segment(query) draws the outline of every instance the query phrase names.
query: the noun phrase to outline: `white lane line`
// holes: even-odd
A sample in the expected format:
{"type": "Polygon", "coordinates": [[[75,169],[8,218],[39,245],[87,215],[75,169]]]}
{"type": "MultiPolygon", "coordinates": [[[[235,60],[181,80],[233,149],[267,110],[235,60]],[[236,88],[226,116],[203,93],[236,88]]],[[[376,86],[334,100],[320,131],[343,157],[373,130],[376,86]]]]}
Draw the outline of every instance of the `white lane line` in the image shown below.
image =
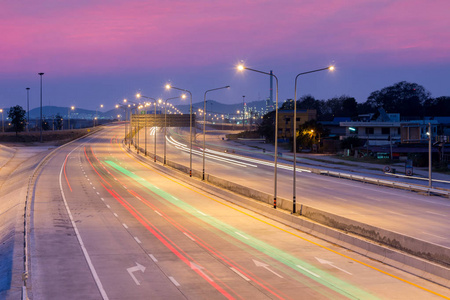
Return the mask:
{"type": "Polygon", "coordinates": [[[179,199],[173,196],[172,197],[173,199],[179,201],[179,199]]]}
{"type": "Polygon", "coordinates": [[[117,213],[113,213],[115,217],[118,217],[117,213]]]}
{"type": "Polygon", "coordinates": [[[101,193],[97,192],[96,191],[97,195],[101,195],[99,194],[101,193]]]}
{"type": "Polygon", "coordinates": [[[88,182],[92,185],[94,183],[90,182],[88,182]]]}
{"type": "MultiPolygon", "coordinates": [[[[61,166],[59,178],[60,192],[62,196],[65,207],[72,225],[81,248],[89,267],[103,300],[107,300],[109,299],[97,273],[89,255],[80,234],[76,225],[66,199],[65,196],[62,185],[62,176],[64,164],[61,166]]],[[[72,150],[68,155],[70,155],[77,147],[72,150]]]]}
{"type": "Polygon", "coordinates": [[[244,279],[244,280],[249,281],[250,281],[250,279],[240,272],[234,268],[232,267],[230,267],[230,269],[244,279]]]}
{"type": "Polygon", "coordinates": [[[196,211],[205,216],[206,216],[208,215],[198,210],[196,211]]]}
{"type": "Polygon", "coordinates": [[[299,265],[296,265],[297,267],[305,271],[318,278],[322,277],[321,276],[303,267],[299,265]]]}
{"type": "Polygon", "coordinates": [[[107,208],[111,209],[109,208],[111,208],[110,205],[107,204],[107,206],[106,204],[107,208]]]}
{"type": "Polygon", "coordinates": [[[126,185],[125,187],[124,185],[123,188],[127,189],[126,185]]]}
{"type": "Polygon", "coordinates": [[[430,211],[426,211],[427,213],[440,216],[445,217],[446,217],[446,215],[434,212],[430,211]]]}
{"type": "Polygon", "coordinates": [[[104,198],[101,198],[102,201],[105,201],[104,198]]]}
{"type": "Polygon", "coordinates": [[[405,217],[409,217],[407,215],[403,214],[388,210],[387,212],[397,215],[398,215],[405,217]]]}
{"type": "Polygon", "coordinates": [[[142,242],[137,238],[139,237],[134,237],[134,239],[135,239],[137,243],[141,244],[142,242]]]}
{"type": "Polygon", "coordinates": [[[150,254],[149,253],[149,257],[155,262],[159,262],[158,261],[154,255],[150,254]]]}
{"type": "Polygon", "coordinates": [[[155,213],[156,213],[162,217],[162,214],[155,210],[154,209],[155,213]]]}
{"type": "Polygon", "coordinates": [[[187,236],[187,237],[193,241],[195,241],[195,239],[190,236],[190,235],[185,232],[182,233],[187,236]]]}
{"type": "Polygon", "coordinates": [[[170,279],[175,286],[179,287],[180,285],[175,279],[174,277],[169,276],[168,278],[170,279]]]}
{"type": "Polygon", "coordinates": [[[94,186],[93,189],[96,189],[94,186]]]}
{"type": "Polygon", "coordinates": [[[447,240],[447,238],[445,237],[440,236],[436,235],[423,231],[421,232],[430,236],[436,237],[442,239],[447,240]]]}
{"type": "Polygon", "coordinates": [[[238,232],[235,232],[235,233],[244,238],[248,240],[249,238],[238,232]]]}
{"type": "Polygon", "coordinates": [[[128,229],[128,226],[124,223],[122,224],[124,228],[128,229]]]}

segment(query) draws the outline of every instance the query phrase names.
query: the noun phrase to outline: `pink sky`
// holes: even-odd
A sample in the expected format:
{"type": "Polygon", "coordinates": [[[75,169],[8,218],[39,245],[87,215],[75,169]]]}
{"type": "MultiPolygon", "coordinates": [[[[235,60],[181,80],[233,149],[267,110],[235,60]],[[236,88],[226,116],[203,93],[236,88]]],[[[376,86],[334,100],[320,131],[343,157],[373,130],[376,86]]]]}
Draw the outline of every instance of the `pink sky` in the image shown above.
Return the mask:
{"type": "MultiPolygon", "coordinates": [[[[145,70],[170,74],[172,79],[179,79],[189,67],[200,75],[204,67],[205,76],[211,77],[211,69],[218,67],[225,71],[241,59],[256,68],[273,69],[286,76],[286,81],[290,81],[298,70],[291,67],[298,66],[306,69],[320,67],[333,63],[339,68],[363,70],[386,70],[390,68],[402,69],[441,68],[450,64],[450,2],[446,0],[425,1],[421,0],[375,0],[371,1],[349,0],[324,1],[320,0],[222,1],[209,0],[169,1],[100,1],[96,0],[68,1],[52,0],[28,1],[3,1],[0,5],[0,55],[1,59],[0,78],[20,78],[40,72],[51,74],[59,79],[90,76],[99,76],[112,73],[131,74],[145,70]]],[[[343,93],[352,93],[348,87],[343,93]]],[[[377,86],[368,92],[385,86],[377,86]]],[[[335,88],[332,93],[339,94],[335,88]]]]}

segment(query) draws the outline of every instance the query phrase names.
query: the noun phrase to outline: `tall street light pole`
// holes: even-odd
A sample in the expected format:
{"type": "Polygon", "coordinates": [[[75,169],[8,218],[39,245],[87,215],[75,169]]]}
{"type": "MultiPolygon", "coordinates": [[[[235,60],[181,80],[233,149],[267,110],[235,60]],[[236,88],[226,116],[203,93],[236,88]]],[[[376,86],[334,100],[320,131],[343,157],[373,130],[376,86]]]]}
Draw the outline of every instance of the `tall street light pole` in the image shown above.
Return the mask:
{"type": "Polygon", "coordinates": [[[276,204],[277,196],[277,167],[278,145],[278,140],[277,142],[278,136],[278,78],[271,72],[269,73],[249,68],[241,64],[236,68],[240,71],[247,70],[267,75],[271,76],[275,78],[276,84],[276,97],[275,118],[275,146],[274,167],[274,195],[273,208],[276,209],[277,207],[277,202],[276,204]]]}
{"type": "Polygon", "coordinates": [[[4,132],[4,122],[3,113],[3,109],[0,109],[0,111],[2,114],[2,132],[4,132]]]}
{"type": "Polygon", "coordinates": [[[43,142],[42,133],[42,76],[45,74],[41,72],[37,74],[40,75],[40,127],[39,125],[40,131],[40,140],[41,144],[43,142]]]}
{"type": "Polygon", "coordinates": [[[155,104],[154,111],[154,117],[153,124],[155,128],[154,137],[154,162],[156,162],[156,114],[157,100],[154,98],[149,97],[142,95],[139,93],[135,95],[138,99],[142,97],[143,98],[149,99],[154,101],[154,106],[155,104]]]}
{"type": "Polygon", "coordinates": [[[174,89],[189,93],[190,97],[190,132],[189,136],[190,142],[190,167],[189,176],[192,177],[192,93],[189,91],[188,90],[175,87],[174,87],[169,84],[167,84],[166,87],[166,89],[174,89]]]}
{"type": "Polygon", "coordinates": [[[70,111],[76,109],[74,108],[76,107],[72,106],[68,108],[68,130],[72,129],[70,127],[70,111]]]}
{"type": "Polygon", "coordinates": [[[432,132],[431,123],[428,123],[428,133],[427,131],[428,139],[428,149],[429,155],[428,160],[429,168],[428,172],[429,174],[428,187],[431,188],[432,188],[432,132]]]}
{"type": "Polygon", "coordinates": [[[125,144],[126,144],[127,128],[127,106],[125,105],[120,105],[118,104],[114,107],[118,108],[121,107],[119,108],[124,108],[125,118],[125,124],[124,129],[125,127],[124,138],[125,144]]]}
{"type": "Polygon", "coordinates": [[[98,119],[98,110],[99,108],[103,108],[103,104],[101,104],[100,107],[96,107],[96,111],[94,121],[94,126],[93,126],[95,129],[95,124],[98,119]]]}
{"type": "Polygon", "coordinates": [[[242,115],[243,131],[245,131],[245,95],[241,96],[243,97],[243,106],[242,115]]]}
{"type": "Polygon", "coordinates": [[[203,162],[202,175],[202,180],[205,180],[205,146],[206,126],[206,113],[207,115],[206,106],[206,97],[207,93],[213,91],[217,90],[230,88],[230,86],[228,84],[227,86],[216,88],[205,91],[204,96],[204,100],[203,125],[203,153],[202,158],[203,162]]]}
{"type": "Polygon", "coordinates": [[[29,132],[29,119],[30,121],[29,116],[29,92],[30,88],[28,87],[26,88],[27,92],[27,124],[26,122],[27,126],[27,132],[29,132]]]}
{"type": "Polygon", "coordinates": [[[293,204],[292,213],[296,213],[296,153],[297,147],[296,140],[297,123],[296,125],[297,114],[296,116],[297,110],[297,81],[298,77],[304,75],[321,71],[329,70],[332,71],[334,70],[334,66],[330,66],[328,67],[314,70],[306,72],[299,73],[295,78],[294,99],[294,103],[293,132],[294,136],[293,137],[293,148],[294,153],[293,160],[293,204]]]}
{"type": "MultiPolygon", "coordinates": [[[[163,163],[165,166],[166,162],[166,143],[167,135],[166,131],[167,125],[167,101],[170,100],[179,98],[181,97],[173,97],[171,98],[167,98],[165,101],[165,105],[164,122],[164,158],[163,163]]],[[[185,95],[183,95],[184,97],[185,99],[185,95]]]]}

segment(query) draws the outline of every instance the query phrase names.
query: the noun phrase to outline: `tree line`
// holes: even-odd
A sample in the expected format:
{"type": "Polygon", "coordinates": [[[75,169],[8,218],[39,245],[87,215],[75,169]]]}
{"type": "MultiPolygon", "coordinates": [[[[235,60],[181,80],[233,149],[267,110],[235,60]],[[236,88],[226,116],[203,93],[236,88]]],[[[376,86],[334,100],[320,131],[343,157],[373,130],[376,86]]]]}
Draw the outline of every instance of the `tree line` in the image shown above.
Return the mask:
{"type": "MultiPolygon", "coordinates": [[[[395,84],[376,91],[372,92],[364,103],[357,103],[356,99],[345,95],[326,100],[317,100],[313,96],[309,95],[304,96],[297,100],[297,109],[315,109],[317,112],[317,121],[331,121],[336,117],[349,117],[353,119],[362,114],[375,113],[379,107],[383,107],[387,113],[399,113],[402,118],[415,118],[420,119],[426,116],[450,116],[450,96],[445,96],[432,98],[431,93],[422,86],[416,83],[411,83],[402,81],[395,84]]],[[[279,110],[293,110],[294,104],[292,100],[287,100],[279,110]]]]}

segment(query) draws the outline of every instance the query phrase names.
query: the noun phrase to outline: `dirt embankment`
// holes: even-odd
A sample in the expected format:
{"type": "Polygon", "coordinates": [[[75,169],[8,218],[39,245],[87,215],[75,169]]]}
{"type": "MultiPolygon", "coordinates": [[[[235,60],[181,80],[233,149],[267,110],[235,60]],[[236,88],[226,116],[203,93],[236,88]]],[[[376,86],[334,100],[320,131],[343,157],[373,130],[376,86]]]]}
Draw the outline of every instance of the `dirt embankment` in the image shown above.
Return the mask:
{"type": "MultiPolygon", "coordinates": [[[[100,126],[95,128],[91,128],[68,130],[46,131],[42,131],[42,142],[52,142],[57,145],[63,144],[92,132],[100,129],[100,126]]],[[[31,132],[21,132],[16,135],[14,132],[10,132],[0,133],[0,143],[7,144],[23,144],[32,146],[35,143],[40,143],[40,131],[33,131],[31,132]]]]}

